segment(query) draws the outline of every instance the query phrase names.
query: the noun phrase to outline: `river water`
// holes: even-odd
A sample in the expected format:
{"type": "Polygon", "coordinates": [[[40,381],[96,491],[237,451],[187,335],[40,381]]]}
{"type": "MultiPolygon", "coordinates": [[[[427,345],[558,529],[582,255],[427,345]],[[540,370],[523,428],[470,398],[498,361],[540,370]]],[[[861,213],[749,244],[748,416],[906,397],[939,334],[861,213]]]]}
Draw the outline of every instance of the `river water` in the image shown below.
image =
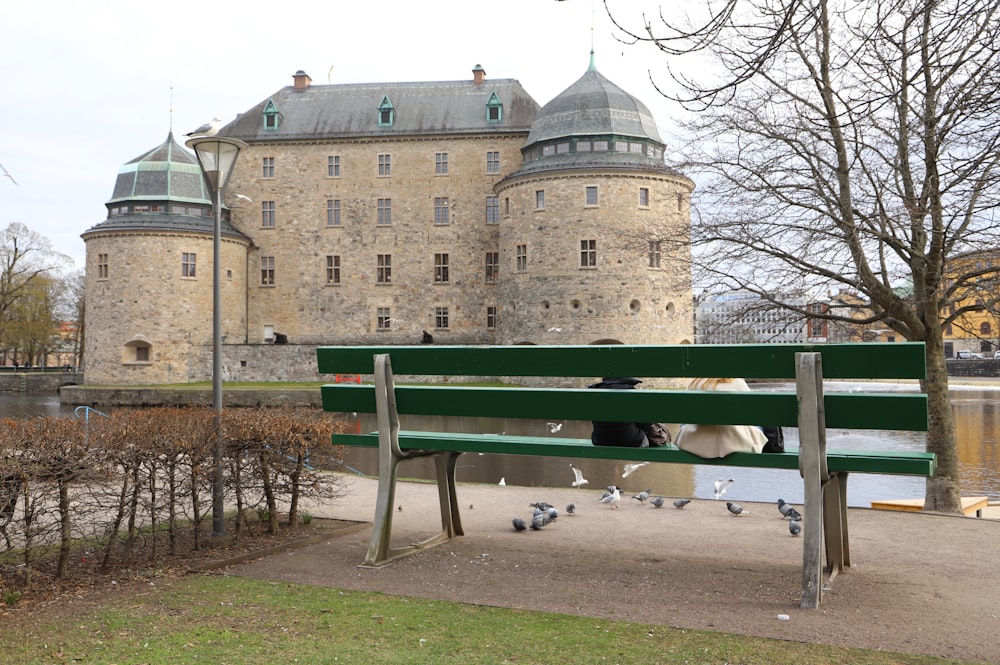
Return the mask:
{"type": "MultiPolygon", "coordinates": [[[[796,504],[802,501],[802,483],[796,471],[694,465],[648,464],[623,479],[624,463],[604,460],[577,460],[511,455],[464,455],[458,462],[458,481],[496,483],[502,478],[510,485],[549,487],[569,486],[574,477],[569,467],[570,462],[582,469],[589,482],[583,492],[615,483],[630,493],[646,489],[668,496],[714,497],[714,481],[722,477],[735,479],[725,496],[734,500],[769,502],[779,497],[796,504]]],[[[957,386],[952,389],[963,495],[1000,499],[1000,390],[957,386]]],[[[854,474],[849,478],[848,503],[852,506],[867,506],[874,500],[924,497],[924,479],[866,474],[854,474]]],[[[828,432],[828,449],[924,450],[925,443],[923,433],[851,430],[828,432]]],[[[451,420],[451,427],[467,431],[494,432],[541,436],[590,437],[590,422],[566,421],[557,434],[550,434],[548,424],[542,421],[465,418],[451,420]]],[[[74,408],[60,403],[57,395],[0,393],[0,418],[19,418],[40,415],[73,416],[74,408]]],[[[369,449],[349,449],[345,462],[361,474],[377,475],[377,453],[369,449]]],[[[433,478],[433,466],[428,459],[410,461],[401,467],[402,477],[433,478]]],[[[403,429],[448,429],[443,420],[429,417],[402,417],[403,429]]],[[[375,430],[374,416],[360,415],[355,424],[362,431],[375,430]]],[[[785,428],[786,448],[798,447],[797,429],[785,428]]],[[[843,383],[837,390],[872,390],[872,385],[854,386],[843,383]]],[[[770,389],[789,389],[785,386],[774,386],[770,389]]],[[[885,385],[886,390],[900,388],[885,385]]]]}

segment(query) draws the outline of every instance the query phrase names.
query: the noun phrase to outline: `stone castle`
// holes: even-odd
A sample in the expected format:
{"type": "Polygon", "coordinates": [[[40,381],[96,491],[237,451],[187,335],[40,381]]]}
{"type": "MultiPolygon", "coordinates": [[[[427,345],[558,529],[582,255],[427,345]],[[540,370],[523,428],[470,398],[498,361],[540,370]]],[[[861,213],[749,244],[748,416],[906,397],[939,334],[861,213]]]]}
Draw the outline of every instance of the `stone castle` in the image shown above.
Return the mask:
{"type": "MultiPolygon", "coordinates": [[[[646,106],[599,73],[592,60],[583,76],[542,108],[514,79],[489,80],[478,64],[465,81],[314,85],[305,72],[221,129],[219,135],[246,141],[226,191],[221,243],[223,370],[227,381],[316,380],[314,347],[325,344],[509,344],[676,343],[693,341],[689,262],[670,240],[687,238],[692,181],[664,164],[664,143],[646,106]]],[[[86,375],[89,383],[130,385],[202,381],[211,379],[213,204],[194,156],[169,135],[164,143],[121,167],[105,220],[86,231],[86,375]]]]}

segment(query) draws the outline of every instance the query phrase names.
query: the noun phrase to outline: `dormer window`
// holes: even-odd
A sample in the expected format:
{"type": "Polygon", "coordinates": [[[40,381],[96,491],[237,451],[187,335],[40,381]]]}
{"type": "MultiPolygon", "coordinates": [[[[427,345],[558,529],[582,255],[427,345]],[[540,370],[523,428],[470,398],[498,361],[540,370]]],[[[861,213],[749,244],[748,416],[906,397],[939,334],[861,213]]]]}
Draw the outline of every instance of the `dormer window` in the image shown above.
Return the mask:
{"type": "Polygon", "coordinates": [[[264,129],[272,131],[277,129],[279,125],[279,113],[273,101],[274,100],[269,100],[265,106],[263,111],[264,125],[264,129]]]}
{"type": "Polygon", "coordinates": [[[378,108],[378,126],[383,127],[391,127],[394,123],[394,116],[395,110],[388,96],[384,96],[383,99],[378,108]]]}
{"type": "Polygon", "coordinates": [[[495,91],[493,92],[486,105],[486,118],[488,123],[498,123],[502,121],[502,103],[495,91]]]}

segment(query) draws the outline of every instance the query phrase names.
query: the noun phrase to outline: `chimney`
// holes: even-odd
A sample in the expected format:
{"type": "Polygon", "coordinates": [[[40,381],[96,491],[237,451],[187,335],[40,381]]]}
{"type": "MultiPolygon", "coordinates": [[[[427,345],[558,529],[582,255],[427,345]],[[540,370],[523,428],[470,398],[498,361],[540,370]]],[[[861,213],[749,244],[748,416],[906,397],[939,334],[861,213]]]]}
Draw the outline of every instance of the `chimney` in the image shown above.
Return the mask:
{"type": "Polygon", "coordinates": [[[473,81],[475,86],[481,86],[484,80],[486,73],[482,66],[478,64],[472,69],[473,75],[473,81]]]}
{"type": "Polygon", "coordinates": [[[299,91],[304,90],[308,88],[312,80],[303,70],[299,70],[293,75],[294,83],[294,90],[299,91]]]}

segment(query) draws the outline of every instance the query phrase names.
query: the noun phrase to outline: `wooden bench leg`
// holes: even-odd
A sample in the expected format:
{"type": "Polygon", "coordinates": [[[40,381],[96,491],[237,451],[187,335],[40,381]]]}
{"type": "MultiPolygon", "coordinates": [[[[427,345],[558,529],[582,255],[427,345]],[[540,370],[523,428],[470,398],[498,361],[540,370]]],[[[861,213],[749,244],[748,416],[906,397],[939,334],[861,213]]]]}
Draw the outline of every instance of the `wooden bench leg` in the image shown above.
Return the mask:
{"type": "Polygon", "coordinates": [[[848,533],[846,493],[847,473],[833,473],[829,479],[823,484],[823,493],[824,539],[826,550],[827,570],[830,582],[850,564],[850,557],[848,533]]]}

